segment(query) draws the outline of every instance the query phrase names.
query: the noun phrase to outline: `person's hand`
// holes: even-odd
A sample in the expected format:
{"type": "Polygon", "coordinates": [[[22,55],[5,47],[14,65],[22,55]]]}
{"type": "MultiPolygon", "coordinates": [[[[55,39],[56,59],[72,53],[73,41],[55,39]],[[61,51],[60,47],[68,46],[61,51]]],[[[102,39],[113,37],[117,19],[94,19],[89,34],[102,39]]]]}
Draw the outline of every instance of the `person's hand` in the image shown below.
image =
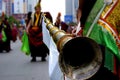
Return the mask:
{"type": "Polygon", "coordinates": [[[75,38],[76,36],[76,32],[75,34],[76,30],[76,25],[75,28],[72,30],[72,34],[75,38]]]}
{"type": "Polygon", "coordinates": [[[72,34],[75,36],[77,36],[80,31],[82,29],[81,26],[80,20],[77,26],[74,26],[76,27],[72,30],[72,34]]]}
{"type": "Polygon", "coordinates": [[[26,29],[26,33],[29,34],[29,31],[27,27],[26,29]]]}
{"type": "Polygon", "coordinates": [[[31,25],[31,19],[30,21],[26,27],[26,33],[29,34],[29,29],[31,25]]]}

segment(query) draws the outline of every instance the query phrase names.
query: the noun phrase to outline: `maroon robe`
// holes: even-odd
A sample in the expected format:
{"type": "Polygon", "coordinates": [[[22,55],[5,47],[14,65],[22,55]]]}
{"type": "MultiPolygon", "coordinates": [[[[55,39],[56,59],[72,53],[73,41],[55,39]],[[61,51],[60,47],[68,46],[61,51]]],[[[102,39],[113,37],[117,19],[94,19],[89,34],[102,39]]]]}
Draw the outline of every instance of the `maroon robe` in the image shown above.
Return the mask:
{"type": "MultiPolygon", "coordinates": [[[[29,29],[29,40],[30,46],[31,56],[34,57],[38,57],[36,56],[42,57],[46,57],[47,55],[48,53],[49,55],[49,50],[45,44],[44,44],[43,40],[42,27],[42,19],[41,14],[39,17],[38,24],[36,28],[33,28],[36,26],[31,26],[29,29]]],[[[46,17],[50,19],[52,22],[52,18],[49,12],[46,12],[46,17]]],[[[34,14],[34,21],[33,25],[35,23],[36,17],[34,14]]]]}

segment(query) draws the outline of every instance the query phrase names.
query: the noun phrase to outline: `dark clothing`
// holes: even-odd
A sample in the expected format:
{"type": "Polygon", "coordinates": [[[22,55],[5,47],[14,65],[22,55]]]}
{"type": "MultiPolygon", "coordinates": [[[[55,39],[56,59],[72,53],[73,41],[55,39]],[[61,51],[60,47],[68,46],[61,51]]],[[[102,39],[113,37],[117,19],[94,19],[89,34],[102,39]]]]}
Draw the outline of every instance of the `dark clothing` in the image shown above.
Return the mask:
{"type": "Polygon", "coordinates": [[[46,17],[47,18],[49,19],[52,24],[53,22],[53,20],[51,14],[49,12],[45,12],[43,13],[47,15],[45,15],[46,17]]]}
{"type": "Polygon", "coordinates": [[[67,32],[68,26],[65,22],[61,22],[61,30],[63,30],[67,32]]]}
{"type": "Polygon", "coordinates": [[[61,25],[61,30],[64,30],[66,33],[68,29],[68,25],[64,22],[62,21],[59,23],[55,22],[54,25],[59,28],[61,25]]]}
{"type": "Polygon", "coordinates": [[[42,42],[43,38],[42,36],[43,36],[42,32],[42,28],[41,27],[43,26],[39,26],[39,28],[37,30],[35,29],[36,30],[32,29],[32,26],[29,30],[29,40],[30,44],[34,45],[32,46],[36,46],[36,47],[41,45],[42,43],[43,45],[43,40],[42,42]]]}
{"type": "Polygon", "coordinates": [[[87,80],[119,80],[118,76],[112,73],[111,71],[104,67],[101,67],[99,71],[92,77],[89,79],[87,80]]]}
{"type": "Polygon", "coordinates": [[[87,20],[87,18],[90,12],[94,5],[97,0],[84,0],[84,5],[83,6],[81,19],[80,21],[82,22],[80,23],[84,25],[86,20],[87,20]]]}
{"type": "Polygon", "coordinates": [[[28,12],[27,17],[28,18],[24,21],[26,21],[26,25],[28,25],[31,19],[32,12],[28,12]]]}
{"type": "Polygon", "coordinates": [[[12,35],[10,26],[8,22],[7,21],[3,21],[1,25],[0,24],[1,30],[3,29],[7,38],[7,40],[6,41],[2,41],[1,39],[0,44],[0,52],[3,52],[4,49],[7,53],[8,52],[11,50],[10,42],[12,38],[12,35]]]}
{"type": "Polygon", "coordinates": [[[35,46],[31,44],[30,45],[31,56],[34,57],[38,57],[36,56],[41,57],[45,58],[49,52],[49,50],[45,44],[43,43],[42,42],[41,46],[35,46]]]}

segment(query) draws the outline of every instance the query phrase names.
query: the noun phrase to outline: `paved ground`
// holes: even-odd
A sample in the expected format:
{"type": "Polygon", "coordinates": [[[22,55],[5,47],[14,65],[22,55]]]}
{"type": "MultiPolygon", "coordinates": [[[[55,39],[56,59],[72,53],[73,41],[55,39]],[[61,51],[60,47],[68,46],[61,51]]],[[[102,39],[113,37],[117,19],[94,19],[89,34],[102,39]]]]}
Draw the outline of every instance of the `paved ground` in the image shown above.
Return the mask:
{"type": "Polygon", "coordinates": [[[49,80],[48,69],[48,58],[47,56],[47,61],[45,62],[41,62],[41,58],[37,58],[38,61],[36,62],[30,62],[31,58],[30,56],[26,56],[25,54],[20,51],[21,43],[19,40],[14,43],[12,43],[11,48],[12,46],[12,51],[8,53],[0,53],[0,80],[49,80]]]}

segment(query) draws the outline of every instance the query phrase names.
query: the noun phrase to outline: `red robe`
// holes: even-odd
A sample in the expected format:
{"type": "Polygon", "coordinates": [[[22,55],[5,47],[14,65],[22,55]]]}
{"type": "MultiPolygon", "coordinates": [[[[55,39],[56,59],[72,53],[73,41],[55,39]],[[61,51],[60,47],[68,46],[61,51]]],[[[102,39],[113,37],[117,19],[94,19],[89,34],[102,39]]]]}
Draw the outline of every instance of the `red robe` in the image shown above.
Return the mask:
{"type": "MultiPolygon", "coordinates": [[[[49,53],[49,49],[47,47],[44,43],[43,40],[42,27],[42,18],[41,13],[38,20],[38,22],[37,26],[31,26],[29,29],[29,40],[30,46],[31,56],[37,56],[46,57],[47,53],[49,53]]],[[[52,22],[52,18],[49,12],[46,12],[46,17],[50,19],[52,22]]],[[[35,15],[35,13],[33,19],[34,17],[33,21],[34,19],[33,25],[34,25],[37,19],[35,15]]]]}

